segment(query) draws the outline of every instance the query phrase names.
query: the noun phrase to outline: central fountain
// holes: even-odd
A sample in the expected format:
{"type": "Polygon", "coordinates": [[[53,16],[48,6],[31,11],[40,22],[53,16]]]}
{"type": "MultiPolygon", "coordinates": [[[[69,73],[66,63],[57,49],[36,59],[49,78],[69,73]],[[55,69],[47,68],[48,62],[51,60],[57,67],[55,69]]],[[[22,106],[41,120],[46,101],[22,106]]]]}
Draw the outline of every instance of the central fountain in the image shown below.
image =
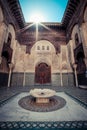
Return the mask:
{"type": "Polygon", "coordinates": [[[56,91],[49,89],[32,89],[34,90],[30,90],[30,95],[31,95],[36,98],[36,103],[49,103],[50,99],[50,97],[54,96],[56,93],[56,91]]]}
{"type": "Polygon", "coordinates": [[[37,89],[31,89],[28,94],[28,95],[20,99],[18,103],[21,107],[27,110],[38,112],[45,112],[54,111],[59,109],[65,106],[66,102],[67,101],[63,100],[65,99],[57,95],[56,91],[51,89],[41,89],[35,88],[37,89]]]}

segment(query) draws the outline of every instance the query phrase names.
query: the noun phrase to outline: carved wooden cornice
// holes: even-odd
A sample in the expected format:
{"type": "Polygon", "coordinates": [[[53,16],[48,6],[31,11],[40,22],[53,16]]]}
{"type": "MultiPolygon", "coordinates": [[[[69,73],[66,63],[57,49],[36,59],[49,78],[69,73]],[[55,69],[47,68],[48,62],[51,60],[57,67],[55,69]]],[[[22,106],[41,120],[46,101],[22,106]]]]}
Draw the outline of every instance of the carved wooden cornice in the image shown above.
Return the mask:
{"type": "Polygon", "coordinates": [[[6,0],[10,9],[10,10],[12,14],[15,18],[15,19],[18,24],[20,28],[20,29],[24,27],[25,25],[25,21],[22,11],[19,1],[20,0],[6,0]]]}
{"type": "Polygon", "coordinates": [[[62,21],[62,26],[66,28],[67,28],[67,27],[69,23],[72,18],[72,17],[77,9],[78,6],[81,0],[69,0],[64,14],[62,21]]]}

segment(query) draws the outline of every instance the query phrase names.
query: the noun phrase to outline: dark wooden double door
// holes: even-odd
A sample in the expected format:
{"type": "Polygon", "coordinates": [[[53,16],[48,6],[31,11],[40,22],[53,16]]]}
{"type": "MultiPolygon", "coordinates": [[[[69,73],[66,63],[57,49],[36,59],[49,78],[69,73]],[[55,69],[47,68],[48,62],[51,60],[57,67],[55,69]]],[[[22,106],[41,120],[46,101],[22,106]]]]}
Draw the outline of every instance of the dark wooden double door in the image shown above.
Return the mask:
{"type": "Polygon", "coordinates": [[[46,83],[50,83],[51,81],[51,67],[49,66],[45,63],[41,63],[35,67],[35,83],[46,84],[46,83]]]}

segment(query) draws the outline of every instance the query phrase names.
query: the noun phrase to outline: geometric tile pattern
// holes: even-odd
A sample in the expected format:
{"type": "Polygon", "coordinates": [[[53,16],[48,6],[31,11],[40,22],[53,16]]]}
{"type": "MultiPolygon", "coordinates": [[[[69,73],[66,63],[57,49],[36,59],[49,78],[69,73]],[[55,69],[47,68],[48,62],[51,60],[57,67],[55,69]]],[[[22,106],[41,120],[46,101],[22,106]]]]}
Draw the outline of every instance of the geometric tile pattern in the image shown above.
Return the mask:
{"type": "Polygon", "coordinates": [[[0,122],[0,130],[3,129],[27,129],[25,128],[30,129],[35,129],[33,128],[38,129],[49,129],[52,130],[50,129],[64,128],[87,128],[87,121],[65,121],[51,122],[26,122],[28,121],[20,122],[22,121],[17,122],[13,121],[14,122],[0,122]]]}
{"type": "Polygon", "coordinates": [[[19,101],[18,104],[23,108],[27,110],[39,112],[45,112],[54,111],[60,109],[64,107],[66,103],[65,99],[59,96],[57,96],[49,97],[49,102],[47,103],[37,103],[35,99],[33,98],[35,97],[29,96],[24,96],[26,97],[22,97],[19,101]]]}
{"type": "MultiPolygon", "coordinates": [[[[24,121],[14,121],[10,122],[10,121],[3,122],[4,121],[0,122],[0,130],[3,129],[7,129],[5,130],[10,129],[15,129],[13,130],[17,129],[22,130],[23,129],[27,129],[25,128],[30,129],[35,129],[33,128],[40,129],[50,129],[51,130],[52,128],[57,130],[57,128],[61,128],[59,129],[64,128],[70,129],[71,128],[75,128],[79,129],[80,128],[82,130],[86,128],[87,130],[87,121],[64,121],[50,122],[38,122],[40,121],[36,122],[34,122],[30,121],[32,122],[24,121]]],[[[87,104],[82,103],[81,101],[77,99],[70,95],[71,94],[65,93],[68,95],[73,98],[75,99],[73,100],[79,101],[77,102],[81,104],[79,105],[81,105],[86,108],[87,108],[87,104]]],[[[14,96],[13,96],[6,100],[0,102],[0,106],[4,105],[5,104],[10,100],[8,99],[13,99],[11,98],[17,95],[15,93],[14,96]]]]}
{"type": "Polygon", "coordinates": [[[77,98],[66,92],[65,93],[69,96],[75,101],[79,103],[80,105],[86,109],[87,109],[87,103],[85,103],[81,101],[79,101],[81,100],[77,98]]]}
{"type": "Polygon", "coordinates": [[[4,106],[3,105],[8,103],[9,101],[10,100],[11,100],[19,94],[20,93],[17,93],[13,95],[6,99],[0,101],[0,107],[4,106]]]}

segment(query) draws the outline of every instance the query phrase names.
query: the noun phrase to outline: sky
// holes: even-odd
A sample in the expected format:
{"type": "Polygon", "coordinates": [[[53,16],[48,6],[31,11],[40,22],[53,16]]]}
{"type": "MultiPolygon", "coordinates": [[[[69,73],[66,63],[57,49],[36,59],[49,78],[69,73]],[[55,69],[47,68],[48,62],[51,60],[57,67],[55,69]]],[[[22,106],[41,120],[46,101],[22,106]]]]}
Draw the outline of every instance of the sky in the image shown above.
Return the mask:
{"type": "Polygon", "coordinates": [[[61,21],[63,17],[64,12],[67,4],[68,0],[19,0],[20,2],[20,3],[24,16],[26,22],[33,22],[37,20],[37,21],[44,22],[61,22],[61,21]]]}

